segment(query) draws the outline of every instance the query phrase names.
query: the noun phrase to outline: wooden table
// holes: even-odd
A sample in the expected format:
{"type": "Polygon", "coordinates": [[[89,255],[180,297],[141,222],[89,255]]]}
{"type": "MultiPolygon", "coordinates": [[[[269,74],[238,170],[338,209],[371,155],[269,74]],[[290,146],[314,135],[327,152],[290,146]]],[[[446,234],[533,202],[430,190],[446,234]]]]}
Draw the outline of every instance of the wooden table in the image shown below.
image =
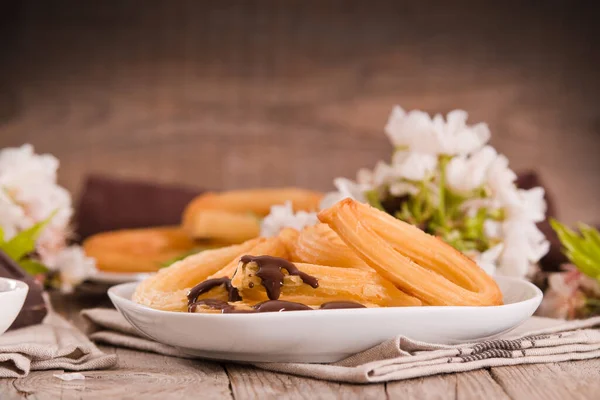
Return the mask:
{"type": "MultiPolygon", "coordinates": [[[[45,371],[33,372],[24,379],[0,379],[0,400],[23,399],[183,399],[187,398],[246,399],[347,399],[351,398],[364,399],[396,398],[409,399],[433,398],[438,399],[493,399],[556,400],[596,398],[600,388],[600,359],[574,362],[493,368],[457,374],[428,377],[384,384],[359,385],[328,382],[263,371],[252,367],[233,364],[188,360],[106,346],[99,346],[104,352],[118,354],[118,366],[111,370],[85,372],[86,380],[65,382],[53,377],[57,371],[45,371]]],[[[59,294],[52,294],[52,302],[56,310],[76,325],[81,326],[82,321],[78,314],[79,310],[90,307],[110,305],[104,294],[63,296],[59,294]]]]}

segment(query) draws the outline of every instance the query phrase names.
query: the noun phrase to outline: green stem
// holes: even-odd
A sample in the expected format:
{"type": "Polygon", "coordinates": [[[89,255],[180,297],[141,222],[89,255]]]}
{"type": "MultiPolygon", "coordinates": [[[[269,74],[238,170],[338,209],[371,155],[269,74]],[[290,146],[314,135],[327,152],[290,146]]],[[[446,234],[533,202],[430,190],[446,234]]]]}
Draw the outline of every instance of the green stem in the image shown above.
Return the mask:
{"type": "Polygon", "coordinates": [[[449,161],[448,156],[442,155],[439,160],[440,175],[439,190],[439,198],[438,209],[440,218],[440,222],[441,226],[445,227],[447,226],[446,219],[446,206],[445,202],[446,192],[445,194],[446,188],[445,189],[446,181],[446,167],[449,161]]]}

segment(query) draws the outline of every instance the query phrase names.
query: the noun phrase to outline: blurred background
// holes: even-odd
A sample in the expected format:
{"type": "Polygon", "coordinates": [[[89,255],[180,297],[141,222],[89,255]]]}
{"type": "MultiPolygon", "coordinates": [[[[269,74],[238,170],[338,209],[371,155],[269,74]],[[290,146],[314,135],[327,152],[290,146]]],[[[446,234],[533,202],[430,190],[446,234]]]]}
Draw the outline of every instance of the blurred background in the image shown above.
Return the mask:
{"type": "Polygon", "coordinates": [[[58,180],[77,196],[88,173],[203,188],[218,189],[290,185],[329,191],[335,176],[353,177],[359,167],[372,167],[379,158],[389,159],[391,148],[382,130],[392,106],[445,113],[458,107],[469,111],[471,123],[486,121],[492,129],[492,145],[507,155],[516,171],[535,170],[554,197],[559,217],[566,222],[600,220],[600,126],[597,16],[586,2],[348,1],[16,1],[0,1],[0,147],[32,143],[38,152],[50,152],[62,160],[58,180]]]}

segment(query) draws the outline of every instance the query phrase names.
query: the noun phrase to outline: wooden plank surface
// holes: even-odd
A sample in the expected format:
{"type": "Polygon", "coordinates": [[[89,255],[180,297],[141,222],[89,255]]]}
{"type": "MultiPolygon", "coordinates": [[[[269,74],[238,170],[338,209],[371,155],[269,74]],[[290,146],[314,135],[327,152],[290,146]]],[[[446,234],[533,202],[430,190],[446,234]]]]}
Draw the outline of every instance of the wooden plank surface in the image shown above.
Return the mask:
{"type": "MultiPolygon", "coordinates": [[[[64,382],[52,376],[60,371],[35,371],[23,379],[0,379],[0,399],[102,399],[114,398],[133,399],[177,399],[199,397],[221,399],[380,399],[419,399],[423,398],[457,400],[485,399],[496,400],[516,399],[539,400],[595,398],[600,389],[600,359],[586,361],[493,368],[458,374],[443,375],[382,384],[359,385],[328,382],[259,370],[248,366],[196,360],[186,360],[107,346],[100,346],[103,351],[116,353],[119,359],[117,367],[112,370],[83,372],[87,380],[64,382]]],[[[88,307],[108,304],[106,297],[75,294],[65,296],[58,293],[51,293],[51,299],[55,310],[76,325],[81,326],[82,321],[79,317],[79,310],[88,307]]]]}
{"type": "Polygon", "coordinates": [[[600,186],[597,179],[600,168],[599,110],[597,105],[600,82],[594,66],[598,57],[591,40],[597,27],[584,5],[561,2],[543,5],[520,2],[478,2],[314,1],[139,2],[129,1],[82,2],[63,0],[55,2],[12,2],[3,14],[2,54],[5,62],[0,63],[0,147],[31,142],[41,151],[54,153],[61,160],[60,181],[76,195],[87,172],[98,172],[125,177],[219,189],[255,186],[297,185],[322,190],[331,190],[334,176],[353,176],[358,168],[373,166],[378,159],[389,159],[391,148],[381,130],[394,103],[438,113],[461,107],[469,111],[473,122],[488,121],[493,133],[493,144],[509,157],[515,170],[537,169],[557,200],[560,216],[566,221],[600,222],[600,186]]]}

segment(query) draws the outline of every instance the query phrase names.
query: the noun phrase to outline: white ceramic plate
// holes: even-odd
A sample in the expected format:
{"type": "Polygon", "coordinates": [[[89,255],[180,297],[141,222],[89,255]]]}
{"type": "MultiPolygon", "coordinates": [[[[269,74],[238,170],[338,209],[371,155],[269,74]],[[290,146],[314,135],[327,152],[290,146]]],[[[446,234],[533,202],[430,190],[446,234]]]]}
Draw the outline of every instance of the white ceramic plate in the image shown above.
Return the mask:
{"type": "Polygon", "coordinates": [[[139,282],[143,280],[152,275],[152,273],[124,273],[110,272],[98,271],[93,275],[88,277],[87,280],[92,282],[105,284],[110,285],[132,282],[139,282]]]}
{"type": "Polygon", "coordinates": [[[108,290],[109,296],[116,307],[133,326],[146,336],[159,342],[177,347],[190,354],[215,359],[256,362],[333,362],[369,348],[398,335],[403,335],[416,340],[449,344],[474,341],[489,338],[506,332],[518,326],[533,314],[542,300],[542,292],[531,283],[513,278],[498,277],[497,281],[504,296],[504,305],[489,307],[402,307],[328,310],[249,314],[197,314],[159,311],[134,303],[131,298],[137,284],[132,283],[115,286],[108,290]]]}
{"type": "Polygon", "coordinates": [[[28,285],[24,282],[6,278],[0,278],[0,335],[6,331],[14,321],[22,308],[29,289],[28,285]]]}

